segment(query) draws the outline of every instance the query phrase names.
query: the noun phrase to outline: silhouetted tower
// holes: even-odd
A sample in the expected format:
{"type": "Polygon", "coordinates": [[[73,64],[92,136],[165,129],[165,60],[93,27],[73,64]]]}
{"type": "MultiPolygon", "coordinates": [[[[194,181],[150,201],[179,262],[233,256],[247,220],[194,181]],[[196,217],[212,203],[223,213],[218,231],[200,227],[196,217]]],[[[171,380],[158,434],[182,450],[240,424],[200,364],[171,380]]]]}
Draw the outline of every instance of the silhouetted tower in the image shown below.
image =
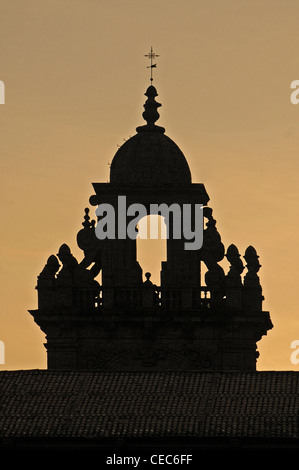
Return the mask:
{"type": "MultiPolygon", "coordinates": [[[[83,227],[77,235],[77,242],[84,255],[80,263],[75,259],[67,245],[61,245],[57,255],[51,255],[38,278],[38,310],[29,310],[45,335],[49,369],[150,370],[256,370],[257,343],[272,327],[269,313],[262,310],[263,295],[258,275],[260,267],[259,258],[254,247],[248,247],[244,256],[247,270],[243,277],[244,266],[236,245],[230,245],[226,251],[217,229],[212,209],[208,206],[209,198],[203,184],[192,183],[188,164],[181,150],[165,133],[165,128],[155,125],[159,117],[156,88],[152,85],[147,88],[143,116],[147,124],[137,128],[137,133],[123,144],[116,153],[110,166],[110,183],[93,183],[95,194],[89,199],[92,206],[110,205],[115,210],[116,234],[120,215],[119,196],[125,196],[127,207],[137,203],[143,205],[149,211],[153,204],[177,205],[181,209],[188,204],[192,215],[197,203],[203,205],[204,227],[202,247],[196,250],[185,250],[185,239],[173,237],[173,218],[168,219],[167,260],[162,262],[160,287],[150,282],[150,273],[146,273],[146,281],[136,257],[136,237],[130,237],[125,233],[114,239],[99,239],[96,234],[96,227],[102,219],[90,220],[89,209],[85,209],[83,227]],[[219,264],[225,257],[231,265],[227,274],[219,264]],[[101,273],[101,284],[96,280],[101,273]]],[[[132,215],[126,217],[126,223],[139,223],[132,215]]]]}

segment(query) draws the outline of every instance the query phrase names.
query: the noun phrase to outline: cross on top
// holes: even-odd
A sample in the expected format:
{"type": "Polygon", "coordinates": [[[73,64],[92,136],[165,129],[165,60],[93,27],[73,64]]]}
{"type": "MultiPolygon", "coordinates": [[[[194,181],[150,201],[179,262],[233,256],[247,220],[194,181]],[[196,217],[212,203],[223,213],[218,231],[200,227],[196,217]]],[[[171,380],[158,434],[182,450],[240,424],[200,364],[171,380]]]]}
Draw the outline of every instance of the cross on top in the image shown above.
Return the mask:
{"type": "Polygon", "coordinates": [[[144,56],[150,59],[151,63],[151,65],[146,68],[150,68],[151,74],[150,79],[151,83],[153,80],[152,73],[153,67],[154,69],[157,65],[158,64],[153,64],[153,60],[157,57],[159,57],[159,55],[155,54],[152,47],[151,46],[151,51],[147,54],[144,56]]]}

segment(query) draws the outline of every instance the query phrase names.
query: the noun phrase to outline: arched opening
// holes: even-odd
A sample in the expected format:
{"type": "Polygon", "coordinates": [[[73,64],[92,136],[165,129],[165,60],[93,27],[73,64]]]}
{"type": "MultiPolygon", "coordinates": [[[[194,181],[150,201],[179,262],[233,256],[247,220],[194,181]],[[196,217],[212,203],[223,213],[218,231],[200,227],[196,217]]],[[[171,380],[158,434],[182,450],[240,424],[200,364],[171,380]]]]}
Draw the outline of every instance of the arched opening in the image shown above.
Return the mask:
{"type": "Polygon", "coordinates": [[[147,280],[144,275],[148,272],[152,274],[150,279],[153,284],[160,286],[161,283],[160,274],[162,267],[162,262],[167,260],[167,238],[166,225],[163,217],[159,215],[148,215],[141,219],[138,224],[138,235],[136,241],[136,249],[137,259],[143,271],[143,281],[147,280]]]}

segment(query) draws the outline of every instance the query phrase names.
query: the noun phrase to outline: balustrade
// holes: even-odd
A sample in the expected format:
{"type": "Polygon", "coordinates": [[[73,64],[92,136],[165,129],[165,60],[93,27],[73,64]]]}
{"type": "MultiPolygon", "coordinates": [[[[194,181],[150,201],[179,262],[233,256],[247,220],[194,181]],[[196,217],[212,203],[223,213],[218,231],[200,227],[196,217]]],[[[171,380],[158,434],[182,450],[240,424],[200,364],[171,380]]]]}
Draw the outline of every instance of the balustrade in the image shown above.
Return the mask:
{"type": "Polygon", "coordinates": [[[115,288],[105,288],[101,287],[98,292],[90,290],[81,290],[77,292],[76,299],[76,306],[85,310],[92,308],[100,309],[105,308],[121,308],[140,309],[177,310],[202,309],[210,307],[211,301],[210,290],[206,287],[201,287],[197,289],[191,288],[164,288],[155,286],[147,287],[128,288],[123,287],[115,288]]]}

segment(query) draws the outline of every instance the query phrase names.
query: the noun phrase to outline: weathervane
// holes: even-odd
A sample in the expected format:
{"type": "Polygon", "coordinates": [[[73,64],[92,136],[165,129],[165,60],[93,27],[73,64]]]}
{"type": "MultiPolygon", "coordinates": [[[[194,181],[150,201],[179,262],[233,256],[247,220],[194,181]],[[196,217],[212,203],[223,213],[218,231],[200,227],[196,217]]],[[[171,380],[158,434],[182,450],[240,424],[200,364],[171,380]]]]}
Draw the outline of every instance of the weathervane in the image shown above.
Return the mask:
{"type": "Polygon", "coordinates": [[[157,57],[159,57],[159,55],[158,55],[153,52],[153,48],[151,46],[151,50],[148,54],[144,55],[151,60],[151,65],[146,68],[151,68],[151,75],[150,79],[151,83],[153,80],[152,73],[153,67],[154,69],[157,65],[158,64],[153,64],[153,60],[157,57]]]}

